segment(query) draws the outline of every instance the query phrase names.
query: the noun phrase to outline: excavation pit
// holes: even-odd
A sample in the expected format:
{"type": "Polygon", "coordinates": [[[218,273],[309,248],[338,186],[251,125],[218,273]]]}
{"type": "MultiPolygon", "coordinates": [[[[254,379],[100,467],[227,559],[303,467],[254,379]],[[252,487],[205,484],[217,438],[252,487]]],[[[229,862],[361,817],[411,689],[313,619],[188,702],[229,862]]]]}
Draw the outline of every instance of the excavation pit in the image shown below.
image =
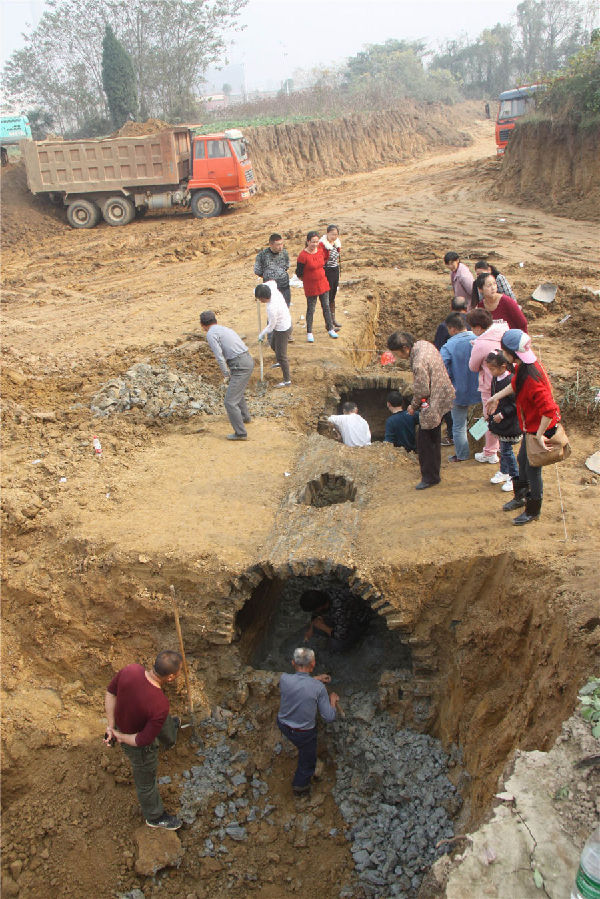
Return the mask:
{"type": "Polygon", "coordinates": [[[299,496],[298,503],[320,508],[347,502],[353,502],[356,497],[357,489],[353,481],[343,476],[324,472],[320,477],[309,482],[299,496]]]}
{"type": "Polygon", "coordinates": [[[397,391],[409,401],[411,397],[409,387],[400,377],[384,377],[379,376],[361,378],[336,384],[332,389],[325,404],[324,415],[318,426],[318,432],[326,436],[337,436],[337,432],[332,432],[332,427],[326,420],[328,416],[333,414],[342,415],[344,403],[351,402],[356,403],[358,414],[365,418],[369,425],[372,441],[383,441],[385,433],[385,422],[390,413],[387,407],[387,399],[390,391],[397,391]]]}

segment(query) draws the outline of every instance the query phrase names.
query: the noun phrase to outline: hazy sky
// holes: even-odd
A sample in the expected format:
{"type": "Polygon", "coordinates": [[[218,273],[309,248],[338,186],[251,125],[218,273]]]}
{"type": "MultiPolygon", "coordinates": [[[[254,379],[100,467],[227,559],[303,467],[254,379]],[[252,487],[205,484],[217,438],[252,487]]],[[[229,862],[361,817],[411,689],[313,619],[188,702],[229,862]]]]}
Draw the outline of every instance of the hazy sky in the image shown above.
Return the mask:
{"type": "MultiPolygon", "coordinates": [[[[439,42],[466,32],[474,38],[483,28],[492,26],[499,21],[507,23],[519,0],[378,0],[250,0],[239,21],[247,27],[240,33],[233,36],[228,53],[230,63],[244,64],[247,90],[276,88],[298,68],[309,69],[315,66],[330,66],[359,51],[364,44],[383,42],[389,38],[404,39],[422,39],[435,48],[439,42]]],[[[41,16],[44,4],[38,0],[0,0],[3,61],[22,44],[20,36],[29,23],[35,25],[41,16]]]]}

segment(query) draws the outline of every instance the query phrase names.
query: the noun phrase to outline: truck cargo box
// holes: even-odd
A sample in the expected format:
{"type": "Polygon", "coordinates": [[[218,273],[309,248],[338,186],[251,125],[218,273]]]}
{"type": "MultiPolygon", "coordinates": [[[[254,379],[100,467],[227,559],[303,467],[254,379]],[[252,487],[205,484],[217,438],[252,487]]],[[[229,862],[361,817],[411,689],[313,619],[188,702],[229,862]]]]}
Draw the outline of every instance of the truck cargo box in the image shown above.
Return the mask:
{"type": "Polygon", "coordinates": [[[190,175],[190,136],[188,128],[174,128],[150,134],[136,136],[96,139],[61,141],[51,140],[23,143],[21,148],[25,161],[28,185],[32,193],[59,192],[78,194],[119,191],[123,189],[156,186],[175,186],[190,175]]]}

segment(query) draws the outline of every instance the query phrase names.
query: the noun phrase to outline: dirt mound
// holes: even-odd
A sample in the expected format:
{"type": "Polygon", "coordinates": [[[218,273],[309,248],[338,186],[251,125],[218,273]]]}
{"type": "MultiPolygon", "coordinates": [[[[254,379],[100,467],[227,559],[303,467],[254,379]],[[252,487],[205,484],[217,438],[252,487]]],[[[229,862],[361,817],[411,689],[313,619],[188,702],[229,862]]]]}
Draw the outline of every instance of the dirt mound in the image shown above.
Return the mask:
{"type": "Polygon", "coordinates": [[[600,221],[600,128],[578,129],[574,126],[545,120],[520,124],[515,130],[504,157],[500,179],[494,196],[534,205],[571,218],[600,221]]]}
{"type": "Polygon", "coordinates": [[[49,200],[33,196],[28,189],[24,164],[20,163],[2,170],[1,179],[1,197],[2,209],[1,226],[2,244],[4,248],[25,242],[32,243],[56,233],[58,229],[68,229],[62,208],[53,206],[49,200]]]}
{"type": "Polygon", "coordinates": [[[458,128],[464,119],[464,111],[436,104],[412,104],[407,102],[400,108],[368,114],[360,113],[329,121],[317,120],[305,123],[285,124],[243,129],[250,142],[250,152],[257,181],[262,191],[278,190],[325,177],[373,170],[388,165],[393,165],[418,156],[428,148],[439,146],[466,146],[472,140],[458,128]]]}
{"type": "Polygon", "coordinates": [[[118,130],[111,134],[111,137],[120,137],[137,136],[155,133],[173,128],[173,125],[157,119],[150,118],[144,122],[128,121],[118,130]]]}

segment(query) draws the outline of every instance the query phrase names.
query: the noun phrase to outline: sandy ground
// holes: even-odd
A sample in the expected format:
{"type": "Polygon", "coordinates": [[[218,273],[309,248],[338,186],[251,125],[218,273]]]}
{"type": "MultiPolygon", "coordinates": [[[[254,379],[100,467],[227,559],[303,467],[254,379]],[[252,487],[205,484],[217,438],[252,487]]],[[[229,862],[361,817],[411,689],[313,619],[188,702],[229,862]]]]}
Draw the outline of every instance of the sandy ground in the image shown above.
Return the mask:
{"type": "MultiPolygon", "coordinates": [[[[321,181],[280,195],[261,196],[215,220],[199,221],[185,215],[149,216],[122,230],[103,225],[89,232],[69,230],[60,215],[38,204],[3,253],[4,441],[5,688],[9,691],[8,758],[12,778],[6,790],[5,853],[9,860],[30,859],[50,848],[50,860],[32,867],[17,896],[38,897],[43,872],[48,896],[111,895],[116,885],[132,883],[121,849],[128,844],[135,807],[125,769],[90,763],[101,727],[102,692],[111,670],[149,649],[142,630],[150,626],[153,595],[137,596],[122,609],[128,575],[103,569],[97,560],[118,552],[135,566],[183,564],[205,570],[242,569],[258,559],[307,433],[315,431],[331,382],[363,373],[382,374],[376,359],[388,333],[398,326],[430,338],[450,303],[443,254],[453,248],[473,263],[481,254],[492,258],[522,298],[536,348],[556,384],[581,383],[581,402],[565,416],[574,444],[573,458],[560,471],[565,521],[558,489],[548,477],[544,517],[523,533],[496,527],[497,491],[475,462],[456,472],[443,463],[444,487],[420,497],[411,489],[418,478],[414,463],[401,465],[396,486],[405,498],[394,508],[387,480],[379,481],[363,518],[359,555],[366,569],[398,564],[398,545],[389,535],[407,533],[412,563],[447,560],[477,539],[492,552],[500,541],[507,550],[550,559],[560,573],[590,582],[597,565],[588,549],[599,524],[598,481],[584,466],[586,456],[598,449],[598,418],[593,409],[593,387],[600,388],[596,363],[600,326],[599,302],[587,288],[600,288],[596,226],[488,199],[497,168],[490,122],[474,122],[470,146],[428,155],[401,166],[321,181]],[[293,385],[289,392],[271,390],[279,372],[266,368],[267,391],[253,378],[249,392],[254,415],[247,444],[228,444],[226,415],[153,423],[134,413],[97,420],[89,414],[89,401],[102,385],[138,361],[162,361],[196,370],[217,387],[221,378],[204,343],[198,344],[198,312],[207,307],[246,338],[257,360],[253,259],[271,231],[281,231],[293,259],[310,227],[322,229],[331,219],[341,226],[345,259],[337,310],[343,327],[338,341],[328,339],[317,314],[314,346],[302,340],[302,291],[293,293],[296,342],[290,346],[293,385]],[[70,822],[84,827],[71,841],[51,841],[52,827],[35,827],[40,818],[58,814],[66,795],[70,822]],[[560,289],[550,309],[526,300],[540,281],[554,281],[560,289]],[[95,460],[90,442],[95,433],[102,439],[103,461],[95,460]],[[24,714],[28,724],[27,739],[18,740],[16,722],[24,714]],[[43,749],[50,767],[40,772],[32,760],[43,749]],[[116,795],[127,807],[124,821],[111,803],[116,795]],[[80,795],[91,765],[96,780],[80,795]],[[464,493],[469,495],[469,517],[464,514],[464,493]],[[377,506],[387,507],[384,524],[377,506]]],[[[3,174],[4,200],[14,217],[22,176],[12,166],[3,174]]],[[[210,895],[184,874],[169,887],[174,896],[210,895]]],[[[303,871],[305,896],[324,897],[318,876],[303,871]]],[[[335,849],[335,866],[351,863],[344,843],[335,849]]],[[[183,750],[175,763],[181,771],[190,761],[183,750]]],[[[256,895],[276,896],[266,884],[256,895]]],[[[382,471],[395,472],[393,462],[384,461],[382,471]]],[[[328,798],[328,820],[337,820],[328,798]]]]}

